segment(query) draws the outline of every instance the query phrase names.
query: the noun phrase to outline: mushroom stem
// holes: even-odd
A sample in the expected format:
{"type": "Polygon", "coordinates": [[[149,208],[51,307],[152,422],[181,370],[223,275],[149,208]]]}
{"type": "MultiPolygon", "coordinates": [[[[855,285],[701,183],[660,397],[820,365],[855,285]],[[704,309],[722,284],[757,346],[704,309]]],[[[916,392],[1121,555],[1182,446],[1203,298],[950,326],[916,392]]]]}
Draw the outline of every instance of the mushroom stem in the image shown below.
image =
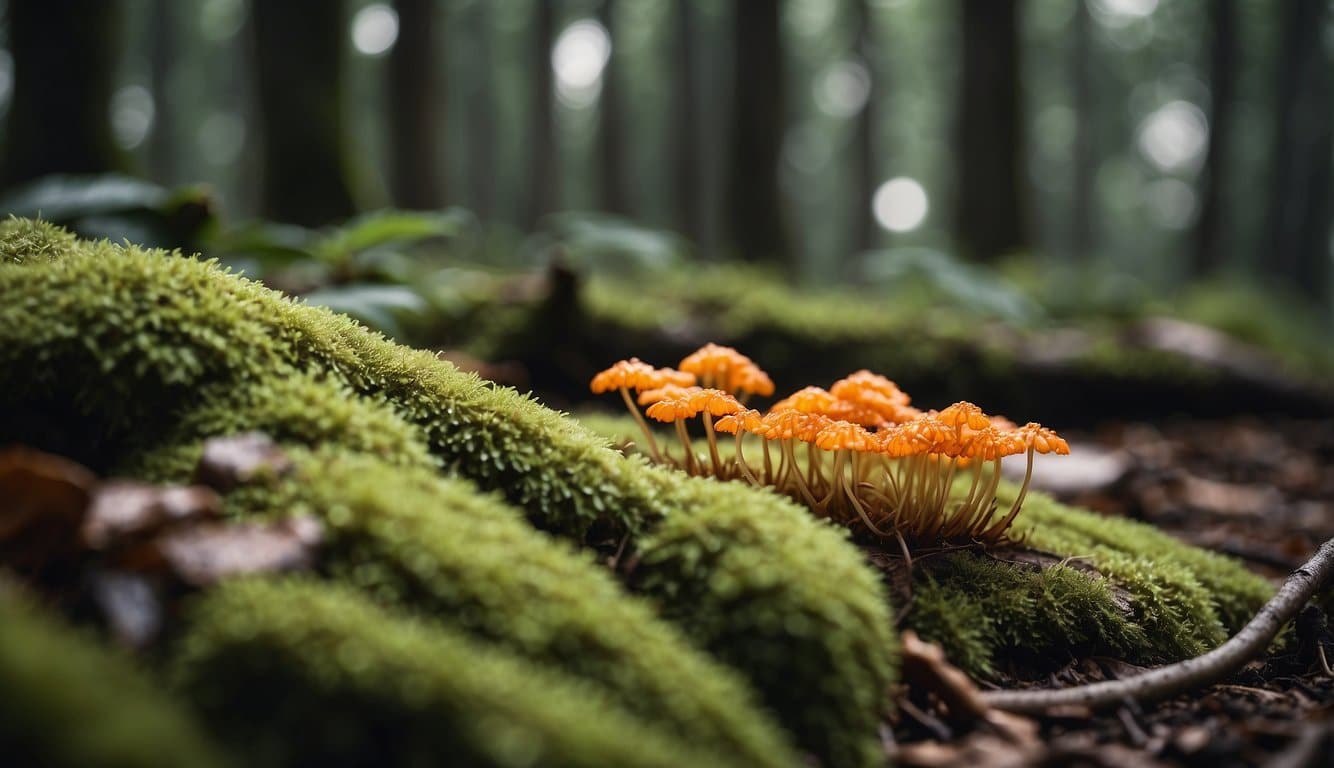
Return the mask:
{"type": "Polygon", "coordinates": [[[738,427],[735,436],[736,441],[735,448],[735,457],[736,463],[741,472],[750,483],[757,486],[761,484],[757,478],[753,475],[744,458],[742,443],[743,443],[743,431],[738,427]]]}
{"type": "Polygon", "coordinates": [[[676,433],[685,450],[685,468],[688,474],[696,474],[698,466],[697,458],[691,445],[684,421],[680,419],[674,421],[676,433]]]}
{"type": "Polygon", "coordinates": [[[724,474],[721,461],[716,444],[715,432],[713,428],[712,415],[707,411],[703,411],[702,417],[705,429],[714,475],[722,479],[724,474]]]}
{"type": "Polygon", "coordinates": [[[1014,520],[1020,512],[1029,487],[1033,466],[1034,448],[1030,446],[1027,452],[1027,464],[1025,476],[1019,493],[1008,513],[999,524],[993,526],[985,533],[988,537],[997,536],[1004,532],[1014,520]]]}
{"type": "Polygon", "coordinates": [[[620,387],[619,391],[628,409],[645,436],[650,455],[655,463],[662,463],[662,458],[655,439],[650,428],[645,421],[638,408],[632,400],[626,387],[620,387]]]}

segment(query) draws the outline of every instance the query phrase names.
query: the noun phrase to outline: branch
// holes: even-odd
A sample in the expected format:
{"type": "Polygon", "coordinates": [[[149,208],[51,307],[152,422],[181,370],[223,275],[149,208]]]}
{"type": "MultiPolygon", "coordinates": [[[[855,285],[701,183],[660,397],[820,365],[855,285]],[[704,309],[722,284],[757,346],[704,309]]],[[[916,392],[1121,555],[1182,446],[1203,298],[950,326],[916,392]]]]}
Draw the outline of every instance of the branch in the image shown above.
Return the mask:
{"type": "Polygon", "coordinates": [[[1309,600],[1334,582],[1334,538],[1323,544],[1310,560],[1291,574],[1278,592],[1241,631],[1221,646],[1201,656],[1159,668],[1134,677],[1054,690],[1028,691],[996,691],[983,693],[984,701],[992,707],[1020,714],[1037,714],[1056,706],[1083,706],[1095,709],[1118,704],[1129,698],[1138,701],[1157,700],[1215,683],[1231,674],[1264,652],[1282,626],[1294,617],[1309,600]]]}

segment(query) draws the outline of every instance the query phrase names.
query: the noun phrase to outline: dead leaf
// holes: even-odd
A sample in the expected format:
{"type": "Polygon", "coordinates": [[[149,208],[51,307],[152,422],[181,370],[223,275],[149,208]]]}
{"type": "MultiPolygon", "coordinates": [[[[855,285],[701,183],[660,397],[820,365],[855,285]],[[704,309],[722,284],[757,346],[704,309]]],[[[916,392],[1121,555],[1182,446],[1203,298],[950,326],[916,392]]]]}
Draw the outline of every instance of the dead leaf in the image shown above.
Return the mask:
{"type": "Polygon", "coordinates": [[[948,663],[940,646],[922,641],[912,630],[905,630],[901,637],[901,674],[910,689],[934,695],[945,707],[951,720],[960,724],[985,724],[1008,743],[1017,746],[1037,743],[1038,725],[1032,720],[991,708],[982,697],[978,688],[964,672],[948,663]]]}
{"type": "Polygon", "coordinates": [[[211,439],[205,442],[202,456],[195,472],[195,482],[215,489],[224,493],[263,476],[279,477],[293,469],[292,462],[270,437],[260,432],[250,432],[230,436],[211,439]]]}
{"type": "Polygon", "coordinates": [[[130,538],[158,530],[170,524],[218,517],[221,512],[221,500],[214,490],[204,487],[155,486],[129,481],[109,481],[96,488],[82,528],[82,539],[88,547],[95,549],[107,549],[130,538]]]}
{"type": "Polygon", "coordinates": [[[24,447],[11,447],[0,451],[0,561],[20,569],[42,565],[54,557],[71,553],[78,550],[77,532],[89,503],[91,490],[96,484],[96,477],[81,465],[60,457],[24,447]]]}
{"type": "Polygon", "coordinates": [[[309,517],[297,517],[278,522],[262,523],[202,523],[166,531],[156,537],[155,544],[165,566],[178,579],[190,586],[204,587],[229,577],[255,573],[306,570],[314,566],[317,546],[322,538],[322,529],[318,521],[309,517]]]}
{"type": "Polygon", "coordinates": [[[115,571],[101,571],[92,578],[92,590],[94,599],[101,611],[113,636],[120,645],[135,649],[142,649],[152,642],[161,630],[163,619],[163,609],[154,584],[142,575],[115,571]]]}

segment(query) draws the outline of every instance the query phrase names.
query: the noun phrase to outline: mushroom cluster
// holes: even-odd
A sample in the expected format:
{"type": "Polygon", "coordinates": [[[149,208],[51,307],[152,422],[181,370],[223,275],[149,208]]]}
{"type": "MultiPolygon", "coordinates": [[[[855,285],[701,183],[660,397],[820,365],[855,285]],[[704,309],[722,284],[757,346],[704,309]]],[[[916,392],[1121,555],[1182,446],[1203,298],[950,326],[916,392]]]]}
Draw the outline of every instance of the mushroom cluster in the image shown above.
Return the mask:
{"type": "Polygon", "coordinates": [[[910,397],[891,380],[863,369],[837,381],[828,390],[808,386],[775,403],[765,413],[745,406],[748,397],[773,395],[774,383],[751,359],[729,347],[709,344],[684,359],[677,368],[655,368],[634,358],[618,362],[592,379],[593,393],[618,391],[643,432],[648,453],[654,462],[675,466],[691,474],[745,482],[774,489],[807,505],[816,514],[882,538],[896,538],[907,552],[907,542],[1003,542],[1026,497],[1035,453],[1069,454],[1068,443],[1051,430],[1033,422],[1020,427],[969,402],[959,402],[938,411],[913,408],[910,397]],[[1028,462],[1024,480],[1014,502],[1002,514],[996,500],[1003,458],[1024,454],[1028,462]],[[672,425],[682,449],[680,457],[659,446],[645,418],[672,425]],[[708,456],[698,454],[688,424],[697,418],[702,422],[708,456]],[[719,432],[733,435],[731,455],[719,447],[719,432]]]}

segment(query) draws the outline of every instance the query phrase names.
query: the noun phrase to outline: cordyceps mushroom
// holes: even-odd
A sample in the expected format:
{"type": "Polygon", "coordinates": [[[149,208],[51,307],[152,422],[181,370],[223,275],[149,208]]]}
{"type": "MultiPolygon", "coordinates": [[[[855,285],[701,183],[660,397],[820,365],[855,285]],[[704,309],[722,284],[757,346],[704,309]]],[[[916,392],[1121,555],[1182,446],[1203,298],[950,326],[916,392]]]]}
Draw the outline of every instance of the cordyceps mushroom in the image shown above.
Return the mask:
{"type": "Polygon", "coordinates": [[[687,388],[668,394],[648,407],[646,414],[655,420],[674,424],[678,437],[686,451],[686,471],[693,473],[700,471],[684,421],[697,415],[702,415],[710,451],[710,456],[714,475],[722,476],[725,472],[717,447],[712,420],[714,416],[725,416],[744,410],[739,402],[727,392],[711,388],[687,388]]]}
{"type": "Polygon", "coordinates": [[[827,425],[816,435],[815,444],[820,449],[834,452],[835,458],[829,482],[830,490],[820,504],[826,507],[831,504],[837,505],[839,501],[845,501],[852,506],[868,529],[882,537],[890,535],[875,525],[853,488],[863,475],[862,457],[876,447],[875,437],[860,425],[845,421],[833,421],[827,425]],[[844,474],[844,467],[850,461],[850,477],[844,474]]]}
{"type": "Polygon", "coordinates": [[[734,394],[743,401],[752,394],[766,397],[773,394],[774,386],[769,376],[748,357],[731,347],[709,343],[682,360],[679,369],[694,374],[703,386],[721,389],[734,394]]]}
{"type": "Polygon", "coordinates": [[[627,408],[644,434],[652,458],[656,461],[661,461],[661,456],[652,432],[629,394],[630,390],[640,391],[668,386],[690,386],[696,382],[693,374],[669,368],[657,369],[635,358],[617,362],[607,369],[596,374],[590,383],[590,390],[597,395],[614,389],[619,391],[627,408]]]}
{"type": "MultiPolygon", "coordinates": [[[[904,423],[920,416],[921,412],[909,406],[911,398],[892,381],[887,378],[863,369],[835,382],[829,392],[839,401],[857,406],[861,413],[874,413],[881,426],[904,423]]],[[[865,420],[847,419],[865,424],[865,420]]]]}
{"type": "MultiPolygon", "coordinates": [[[[758,410],[744,409],[722,417],[713,426],[717,432],[735,435],[735,447],[734,452],[735,464],[739,472],[753,485],[761,485],[762,483],[751,470],[745,459],[742,447],[743,438],[746,433],[756,434],[761,427],[763,416],[758,410]]],[[[766,446],[765,453],[765,465],[768,466],[768,455],[766,446]]]]}
{"type": "Polygon", "coordinates": [[[1026,450],[1027,463],[1025,475],[1020,490],[1007,515],[984,532],[983,537],[989,539],[997,537],[1008,528],[1020,511],[1026,496],[1031,478],[1034,453],[1066,455],[1070,454],[1069,443],[1052,430],[1034,422],[1030,422],[1024,426],[1009,432],[1026,450]]]}

